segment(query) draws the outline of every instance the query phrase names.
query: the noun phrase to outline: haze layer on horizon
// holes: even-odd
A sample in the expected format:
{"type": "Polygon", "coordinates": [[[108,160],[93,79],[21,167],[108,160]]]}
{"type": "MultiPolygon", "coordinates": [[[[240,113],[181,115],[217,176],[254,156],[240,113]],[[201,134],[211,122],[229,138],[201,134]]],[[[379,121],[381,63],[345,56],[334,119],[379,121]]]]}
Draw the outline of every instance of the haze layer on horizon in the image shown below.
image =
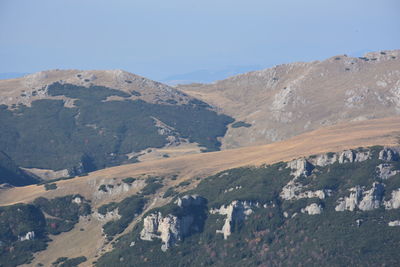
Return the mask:
{"type": "Polygon", "coordinates": [[[281,0],[277,1],[253,0],[244,1],[232,0],[172,0],[168,1],[156,0],[117,0],[113,1],[99,0],[16,0],[1,0],[0,5],[0,72],[33,72],[49,69],[124,69],[154,79],[162,79],[167,76],[199,70],[217,70],[235,66],[258,66],[265,67],[288,62],[317,60],[339,54],[361,56],[364,52],[400,48],[400,2],[396,0],[355,0],[351,1],[339,0],[303,0],[281,0]]]}

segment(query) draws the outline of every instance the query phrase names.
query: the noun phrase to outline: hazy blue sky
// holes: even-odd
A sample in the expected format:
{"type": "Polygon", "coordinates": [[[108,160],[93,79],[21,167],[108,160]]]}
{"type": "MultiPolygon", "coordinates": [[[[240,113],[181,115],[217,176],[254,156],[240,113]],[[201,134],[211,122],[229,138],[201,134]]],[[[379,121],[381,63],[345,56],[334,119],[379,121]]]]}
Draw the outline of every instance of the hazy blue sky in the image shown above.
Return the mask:
{"type": "Polygon", "coordinates": [[[94,69],[123,69],[155,79],[161,79],[169,75],[189,72],[201,69],[217,70],[233,66],[260,65],[265,67],[286,62],[322,59],[338,54],[359,55],[368,51],[400,48],[400,0],[210,0],[0,0],[0,72],[33,72],[46,69],[63,68],[94,69]]]}

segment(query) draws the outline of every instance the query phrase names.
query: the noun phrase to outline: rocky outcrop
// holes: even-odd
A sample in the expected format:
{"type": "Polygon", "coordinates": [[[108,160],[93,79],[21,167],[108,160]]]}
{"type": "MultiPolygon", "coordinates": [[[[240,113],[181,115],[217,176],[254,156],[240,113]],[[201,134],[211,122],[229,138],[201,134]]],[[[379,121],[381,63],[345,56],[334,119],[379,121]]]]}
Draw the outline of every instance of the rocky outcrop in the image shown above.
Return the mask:
{"type": "Polygon", "coordinates": [[[35,238],[35,233],[34,231],[30,231],[25,234],[26,235],[20,236],[18,237],[19,241],[32,240],[36,239],[35,238]]]}
{"type": "Polygon", "coordinates": [[[363,187],[357,186],[350,189],[349,188],[350,194],[348,197],[338,199],[338,204],[335,208],[336,211],[343,211],[347,210],[349,211],[353,211],[357,208],[363,211],[367,211],[379,208],[382,203],[384,192],[384,185],[380,183],[373,183],[371,190],[365,190],[363,187]]]}
{"type": "Polygon", "coordinates": [[[310,215],[314,215],[321,214],[322,212],[322,206],[315,203],[313,203],[309,205],[302,209],[301,210],[302,213],[306,213],[310,215]]]}
{"type": "Polygon", "coordinates": [[[332,191],[333,190],[322,190],[310,191],[312,190],[305,191],[303,185],[298,182],[294,179],[284,186],[280,194],[280,197],[285,200],[297,200],[307,198],[314,198],[325,199],[326,197],[331,195],[332,191]]]}
{"type": "Polygon", "coordinates": [[[115,209],[111,211],[109,211],[105,214],[102,214],[98,212],[94,212],[93,215],[93,217],[100,221],[105,222],[111,221],[113,220],[117,220],[121,218],[120,214],[119,216],[118,208],[115,209]]]}
{"type": "Polygon", "coordinates": [[[334,153],[328,153],[324,154],[321,154],[314,157],[308,159],[313,165],[322,167],[333,164],[338,161],[338,154],[334,153]]]}
{"type": "Polygon", "coordinates": [[[341,164],[345,163],[362,162],[371,158],[371,150],[360,151],[350,150],[346,150],[338,153],[327,153],[314,156],[310,157],[306,159],[302,158],[291,161],[287,163],[287,167],[292,170],[292,175],[296,178],[302,176],[307,176],[311,175],[316,166],[322,167],[333,164],[337,162],[341,164]]]}
{"type": "Polygon", "coordinates": [[[78,196],[72,199],[72,201],[73,203],[78,204],[78,205],[82,203],[82,198],[78,196]]]}
{"type": "Polygon", "coordinates": [[[361,151],[345,150],[339,154],[338,161],[341,164],[346,163],[361,162],[370,159],[370,152],[369,150],[365,151],[361,151]]]}
{"type": "Polygon", "coordinates": [[[398,152],[391,148],[385,148],[379,152],[379,158],[380,160],[389,161],[397,161],[399,158],[398,152]]]}
{"type": "Polygon", "coordinates": [[[143,229],[140,234],[140,238],[143,240],[151,241],[155,238],[161,239],[162,243],[163,243],[161,247],[162,251],[165,251],[177,242],[181,240],[184,233],[181,228],[181,222],[177,216],[170,215],[164,216],[159,212],[157,213],[151,214],[144,218],[143,225],[143,229]]]}
{"type": "Polygon", "coordinates": [[[140,186],[144,184],[144,181],[139,179],[130,184],[131,183],[125,183],[119,180],[107,180],[103,179],[98,183],[92,183],[92,186],[95,188],[93,194],[93,198],[96,199],[101,199],[122,194],[127,192],[131,190],[133,188],[140,186]]]}
{"type": "Polygon", "coordinates": [[[182,215],[168,214],[163,216],[161,212],[152,213],[144,218],[143,223],[143,228],[140,234],[140,239],[150,241],[154,239],[160,239],[162,242],[161,250],[165,251],[185,237],[190,235],[191,233],[199,231],[205,219],[202,215],[202,211],[205,207],[206,202],[204,198],[194,195],[188,196],[188,195],[178,199],[175,203],[181,210],[182,215]]]}
{"type": "Polygon", "coordinates": [[[389,201],[385,201],[384,204],[386,209],[396,209],[400,208],[400,189],[398,189],[393,191],[392,191],[391,195],[391,199],[389,201]]]}
{"type": "Polygon", "coordinates": [[[400,220],[396,220],[394,221],[390,221],[388,224],[388,226],[395,227],[396,226],[400,226],[400,220]]]}
{"type": "Polygon", "coordinates": [[[384,179],[384,180],[389,178],[399,173],[399,171],[397,170],[393,170],[393,166],[392,165],[387,163],[383,163],[383,164],[378,165],[376,171],[379,178],[384,179]]]}
{"type": "Polygon", "coordinates": [[[205,199],[197,195],[186,195],[182,197],[177,199],[175,202],[176,205],[181,208],[187,208],[191,206],[200,206],[204,204],[205,199]]]}
{"type": "Polygon", "coordinates": [[[247,216],[251,215],[253,212],[252,207],[252,203],[245,201],[233,201],[232,203],[226,206],[224,205],[217,209],[211,209],[210,212],[212,214],[218,214],[226,216],[223,226],[221,230],[216,230],[216,233],[222,233],[225,240],[232,234],[234,227],[234,223],[236,222],[245,220],[247,216]]]}
{"type": "Polygon", "coordinates": [[[302,176],[309,176],[314,168],[315,167],[306,160],[307,159],[302,158],[300,159],[298,159],[288,162],[287,165],[288,168],[292,169],[292,173],[291,174],[296,178],[302,176]]]}

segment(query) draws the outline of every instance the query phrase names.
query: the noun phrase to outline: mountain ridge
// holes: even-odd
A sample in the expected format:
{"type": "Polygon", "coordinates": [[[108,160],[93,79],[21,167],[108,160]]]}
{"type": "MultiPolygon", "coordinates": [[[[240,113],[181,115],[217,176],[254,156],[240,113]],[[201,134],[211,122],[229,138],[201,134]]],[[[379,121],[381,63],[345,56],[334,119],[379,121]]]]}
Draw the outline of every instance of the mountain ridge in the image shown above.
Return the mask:
{"type": "Polygon", "coordinates": [[[197,84],[176,86],[181,90],[210,104],[239,121],[247,123],[249,127],[229,127],[228,131],[222,142],[222,149],[274,142],[311,130],[346,121],[371,119],[398,115],[400,108],[400,71],[400,50],[393,50],[367,53],[364,57],[354,58],[345,55],[335,56],[322,61],[300,62],[278,65],[272,68],[242,74],[209,84],[197,84]]]}

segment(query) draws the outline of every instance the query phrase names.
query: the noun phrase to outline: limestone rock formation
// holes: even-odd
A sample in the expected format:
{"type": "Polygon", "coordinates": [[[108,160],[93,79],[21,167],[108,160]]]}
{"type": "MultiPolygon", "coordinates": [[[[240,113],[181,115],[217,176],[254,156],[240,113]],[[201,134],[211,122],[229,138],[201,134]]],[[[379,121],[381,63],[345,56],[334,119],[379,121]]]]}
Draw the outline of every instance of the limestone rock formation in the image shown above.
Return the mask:
{"type": "Polygon", "coordinates": [[[394,161],[398,160],[398,152],[391,148],[385,148],[379,152],[379,159],[381,160],[390,161],[394,161]]]}
{"type": "Polygon", "coordinates": [[[383,196],[384,192],[384,185],[380,183],[375,182],[370,190],[365,190],[365,188],[358,186],[354,187],[349,190],[351,194],[347,197],[338,199],[338,204],[335,208],[336,211],[344,211],[346,210],[353,211],[357,208],[363,211],[367,211],[379,208],[382,203],[383,196]]]}
{"type": "Polygon", "coordinates": [[[232,203],[226,206],[224,205],[217,209],[211,209],[210,212],[212,214],[218,214],[226,216],[224,224],[221,230],[216,230],[216,233],[220,233],[224,235],[224,239],[226,239],[232,234],[234,226],[234,221],[241,221],[245,220],[247,216],[251,215],[253,212],[252,207],[252,203],[245,201],[233,201],[232,203]]]}
{"type": "Polygon", "coordinates": [[[389,178],[399,173],[399,171],[397,170],[393,170],[393,166],[392,165],[387,163],[382,163],[384,164],[379,164],[377,167],[377,174],[379,178],[384,179],[384,180],[389,178]]]}
{"type": "Polygon", "coordinates": [[[400,226],[400,220],[396,220],[394,221],[390,221],[388,224],[388,226],[394,227],[395,226],[400,226]]]}
{"type": "Polygon", "coordinates": [[[306,160],[307,159],[302,158],[300,159],[298,159],[288,162],[287,165],[288,168],[292,169],[292,173],[290,174],[294,175],[295,178],[302,176],[309,176],[314,168],[315,167],[306,160]]]}
{"type": "Polygon", "coordinates": [[[151,214],[144,218],[143,225],[143,229],[140,234],[140,238],[143,240],[151,241],[155,238],[161,239],[162,243],[163,243],[161,247],[162,251],[165,251],[177,242],[181,240],[183,234],[181,228],[181,223],[178,217],[172,215],[168,215],[164,217],[160,212],[151,214]]]}
{"type": "Polygon", "coordinates": [[[34,240],[35,238],[35,233],[34,231],[30,231],[28,232],[24,235],[23,236],[19,236],[19,241],[34,240]]]}
{"type": "Polygon", "coordinates": [[[321,214],[322,212],[322,206],[315,203],[313,203],[309,205],[302,209],[301,210],[302,213],[306,213],[310,215],[314,215],[321,214]]]}
{"type": "Polygon", "coordinates": [[[384,202],[385,208],[388,209],[396,209],[400,208],[400,189],[398,189],[393,191],[392,191],[391,195],[391,199],[387,201],[384,202]]]}
{"type": "Polygon", "coordinates": [[[182,209],[184,216],[179,216],[172,214],[168,214],[163,216],[161,212],[152,213],[144,218],[143,223],[143,228],[140,234],[140,238],[143,240],[151,241],[156,238],[162,241],[161,251],[165,251],[193,232],[199,231],[203,218],[198,214],[200,209],[202,209],[205,205],[205,199],[197,195],[187,195],[178,199],[175,203],[178,207],[182,209]]]}

